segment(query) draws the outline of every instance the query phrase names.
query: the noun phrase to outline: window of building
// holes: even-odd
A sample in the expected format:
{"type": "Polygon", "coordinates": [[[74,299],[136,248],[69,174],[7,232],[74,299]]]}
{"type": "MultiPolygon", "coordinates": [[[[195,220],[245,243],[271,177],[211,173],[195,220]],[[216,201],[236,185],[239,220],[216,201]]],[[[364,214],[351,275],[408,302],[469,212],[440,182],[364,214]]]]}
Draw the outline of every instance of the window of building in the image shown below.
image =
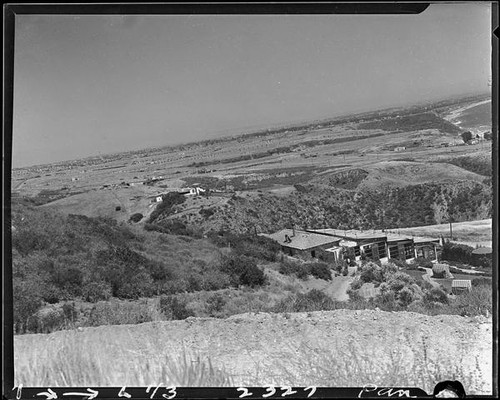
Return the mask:
{"type": "Polygon", "coordinates": [[[383,258],[387,257],[386,248],[385,243],[383,242],[379,242],[378,245],[378,250],[379,258],[383,258]]]}
{"type": "Polygon", "coordinates": [[[373,254],[372,249],[370,245],[366,245],[368,246],[364,246],[364,253],[367,258],[371,259],[373,258],[373,254]]]}
{"type": "Polygon", "coordinates": [[[395,259],[397,259],[399,256],[399,252],[397,244],[389,247],[389,252],[390,258],[395,259]]]}
{"type": "Polygon", "coordinates": [[[354,253],[355,257],[359,257],[360,255],[360,248],[359,246],[355,246],[354,249],[354,253]]]}
{"type": "Polygon", "coordinates": [[[415,258],[414,257],[414,249],[411,243],[405,243],[404,246],[404,251],[405,259],[415,258]]]}

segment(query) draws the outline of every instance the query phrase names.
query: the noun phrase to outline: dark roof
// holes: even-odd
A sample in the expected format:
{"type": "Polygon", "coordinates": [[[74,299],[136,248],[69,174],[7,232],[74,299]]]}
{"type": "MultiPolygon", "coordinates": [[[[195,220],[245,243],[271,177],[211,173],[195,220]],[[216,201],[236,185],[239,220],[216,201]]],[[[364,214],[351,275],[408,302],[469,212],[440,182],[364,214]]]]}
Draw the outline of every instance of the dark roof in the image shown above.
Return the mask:
{"type": "Polygon", "coordinates": [[[405,241],[412,240],[412,237],[409,237],[405,235],[403,235],[392,233],[388,233],[387,236],[387,242],[392,242],[405,241]]]}
{"type": "Polygon", "coordinates": [[[340,238],[332,237],[328,236],[299,230],[295,230],[295,236],[292,229],[285,229],[269,235],[264,235],[276,241],[280,244],[284,246],[300,250],[305,250],[313,248],[324,245],[338,243],[340,240],[340,238]],[[285,234],[292,240],[289,242],[285,242],[285,234]]]}
{"type": "Polygon", "coordinates": [[[487,254],[491,254],[492,253],[492,249],[488,247],[481,247],[472,251],[472,254],[481,255],[487,254]]]}

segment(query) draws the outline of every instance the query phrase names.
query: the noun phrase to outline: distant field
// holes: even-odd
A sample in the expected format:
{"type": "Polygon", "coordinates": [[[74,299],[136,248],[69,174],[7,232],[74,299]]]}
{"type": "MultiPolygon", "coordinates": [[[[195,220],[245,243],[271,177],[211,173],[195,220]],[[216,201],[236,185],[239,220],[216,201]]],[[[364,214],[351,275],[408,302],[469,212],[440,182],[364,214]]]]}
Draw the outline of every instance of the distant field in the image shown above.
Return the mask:
{"type": "Polygon", "coordinates": [[[492,120],[492,108],[491,102],[488,102],[469,108],[461,113],[457,120],[459,120],[458,125],[464,129],[470,128],[479,125],[491,126],[492,120]]]}

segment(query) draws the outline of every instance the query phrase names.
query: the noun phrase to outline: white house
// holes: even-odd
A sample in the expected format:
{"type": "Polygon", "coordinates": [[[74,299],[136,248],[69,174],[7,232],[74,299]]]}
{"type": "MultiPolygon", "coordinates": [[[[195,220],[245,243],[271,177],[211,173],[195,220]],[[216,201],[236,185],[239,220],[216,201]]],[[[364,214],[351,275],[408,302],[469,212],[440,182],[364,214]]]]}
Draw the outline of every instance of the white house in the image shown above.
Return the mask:
{"type": "Polygon", "coordinates": [[[180,190],[179,193],[180,193],[186,196],[200,195],[200,193],[204,193],[205,191],[206,190],[199,187],[194,187],[196,188],[185,188],[180,190]]]}

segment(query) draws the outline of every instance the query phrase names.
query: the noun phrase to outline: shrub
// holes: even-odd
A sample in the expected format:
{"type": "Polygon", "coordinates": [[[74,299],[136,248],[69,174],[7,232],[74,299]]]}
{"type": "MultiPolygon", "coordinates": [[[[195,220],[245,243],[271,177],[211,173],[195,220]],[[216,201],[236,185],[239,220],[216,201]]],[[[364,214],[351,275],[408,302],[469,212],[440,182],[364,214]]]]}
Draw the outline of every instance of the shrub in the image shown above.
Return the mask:
{"type": "Polygon", "coordinates": [[[290,295],[271,308],[273,312],[307,312],[314,311],[331,310],[336,308],[336,303],[328,296],[322,292],[316,289],[313,289],[305,294],[301,293],[294,295],[290,295]]]}
{"type": "Polygon", "coordinates": [[[472,287],[478,287],[482,286],[491,288],[492,286],[492,280],[484,277],[480,277],[482,278],[473,279],[471,283],[472,287]]]}
{"type": "Polygon", "coordinates": [[[186,199],[185,196],[177,192],[170,192],[163,196],[163,200],[157,205],[155,209],[150,215],[148,222],[151,223],[155,222],[160,216],[167,216],[173,214],[174,210],[173,207],[180,204],[184,203],[186,199]]]}
{"type": "Polygon", "coordinates": [[[364,301],[364,300],[363,296],[360,295],[359,290],[349,288],[346,293],[348,294],[349,298],[349,300],[351,303],[356,302],[360,302],[364,301]]]}
{"type": "Polygon", "coordinates": [[[243,285],[247,285],[251,287],[260,286],[265,283],[265,276],[262,270],[258,268],[256,264],[251,264],[249,263],[244,266],[239,278],[239,282],[243,285]]]}
{"type": "Polygon", "coordinates": [[[345,268],[347,271],[347,265],[348,267],[347,261],[343,260],[336,261],[333,265],[334,270],[340,274],[345,268]]]}
{"type": "Polygon", "coordinates": [[[287,275],[297,274],[297,273],[301,267],[301,265],[297,262],[286,260],[285,260],[280,263],[278,271],[282,274],[287,275]]]}
{"type": "Polygon", "coordinates": [[[310,274],[319,279],[327,280],[332,280],[331,271],[328,265],[324,263],[312,263],[314,264],[310,264],[310,274]]]}
{"type": "Polygon", "coordinates": [[[462,244],[459,244],[451,242],[448,242],[443,245],[442,254],[442,260],[454,261],[463,262],[461,263],[471,264],[473,261],[473,256],[472,252],[474,249],[473,247],[462,244]]]}
{"type": "Polygon", "coordinates": [[[210,316],[215,316],[222,312],[223,309],[226,304],[227,300],[219,293],[216,293],[208,298],[207,301],[207,310],[210,316]]]}
{"type": "Polygon", "coordinates": [[[375,297],[375,301],[387,310],[398,310],[406,307],[411,303],[422,298],[422,291],[415,281],[412,277],[402,272],[397,272],[389,277],[387,281],[382,283],[379,287],[380,293],[375,297]]]}
{"type": "Polygon", "coordinates": [[[135,213],[130,216],[129,221],[136,223],[142,220],[144,216],[140,213],[135,213]]]}
{"type": "Polygon", "coordinates": [[[356,279],[350,284],[350,288],[354,290],[358,290],[359,289],[363,286],[364,282],[364,281],[360,279],[356,279]]]}
{"type": "Polygon", "coordinates": [[[207,219],[215,213],[215,209],[213,208],[209,208],[205,209],[201,209],[198,213],[206,219],[207,219]]]}
{"type": "Polygon", "coordinates": [[[195,315],[192,311],[187,308],[187,302],[179,300],[177,296],[167,295],[161,295],[159,302],[159,306],[160,312],[170,319],[175,320],[181,320],[195,315]]]}
{"type": "Polygon", "coordinates": [[[472,260],[472,264],[475,266],[477,266],[490,269],[492,268],[492,258],[488,257],[480,257],[476,258],[473,258],[472,260]]]}
{"type": "Polygon", "coordinates": [[[492,309],[492,289],[484,286],[479,286],[472,289],[470,292],[459,295],[452,301],[451,305],[457,314],[464,316],[468,316],[483,315],[487,314],[491,315],[492,309]]]}
{"type": "Polygon", "coordinates": [[[34,331],[38,333],[50,333],[54,331],[62,329],[65,325],[66,320],[64,312],[62,308],[54,306],[51,306],[40,309],[35,315],[35,318],[31,320],[32,325],[29,327],[34,331]]]}
{"type": "Polygon", "coordinates": [[[47,249],[50,245],[50,239],[43,234],[39,232],[34,231],[30,228],[23,229],[19,229],[13,232],[12,239],[12,247],[17,250],[20,254],[25,255],[38,250],[43,250],[47,249]]]}
{"type": "Polygon", "coordinates": [[[413,261],[412,266],[416,267],[416,269],[421,268],[432,268],[434,264],[433,264],[431,260],[426,258],[420,257],[418,257],[413,261]]]}
{"type": "Polygon", "coordinates": [[[265,276],[263,272],[256,264],[254,260],[248,257],[236,254],[232,254],[225,257],[220,262],[219,270],[229,275],[233,286],[246,285],[253,287],[263,285],[265,282],[265,276]]]}
{"type": "Polygon", "coordinates": [[[427,304],[436,302],[444,304],[448,304],[449,300],[447,295],[442,289],[434,287],[431,288],[431,289],[426,292],[423,299],[427,304]]]}
{"type": "Polygon", "coordinates": [[[412,266],[405,261],[400,259],[394,258],[393,260],[391,257],[390,262],[391,263],[401,269],[408,269],[412,267],[412,266]]]}
{"type": "Polygon", "coordinates": [[[382,282],[383,278],[382,268],[378,265],[372,262],[366,262],[361,268],[360,279],[364,282],[368,283],[369,282],[382,282]]]}
{"type": "Polygon", "coordinates": [[[28,331],[28,325],[31,318],[43,305],[43,300],[40,292],[40,285],[33,281],[19,281],[15,278],[13,281],[13,309],[14,327],[16,333],[24,333],[28,331]]]}
{"type": "Polygon", "coordinates": [[[201,290],[212,291],[223,289],[231,286],[231,280],[229,275],[221,271],[217,270],[210,270],[210,271],[202,275],[200,280],[200,284],[201,290]]]}
{"type": "Polygon", "coordinates": [[[219,247],[231,247],[235,253],[260,260],[271,261],[276,261],[278,252],[280,251],[280,247],[278,243],[268,238],[246,233],[247,234],[235,234],[231,232],[222,231],[210,234],[210,240],[219,247]]]}
{"type": "Polygon", "coordinates": [[[135,324],[153,321],[153,311],[146,301],[130,301],[112,300],[110,301],[104,301],[94,304],[90,310],[88,316],[85,321],[80,324],[88,326],[135,324]]]}

